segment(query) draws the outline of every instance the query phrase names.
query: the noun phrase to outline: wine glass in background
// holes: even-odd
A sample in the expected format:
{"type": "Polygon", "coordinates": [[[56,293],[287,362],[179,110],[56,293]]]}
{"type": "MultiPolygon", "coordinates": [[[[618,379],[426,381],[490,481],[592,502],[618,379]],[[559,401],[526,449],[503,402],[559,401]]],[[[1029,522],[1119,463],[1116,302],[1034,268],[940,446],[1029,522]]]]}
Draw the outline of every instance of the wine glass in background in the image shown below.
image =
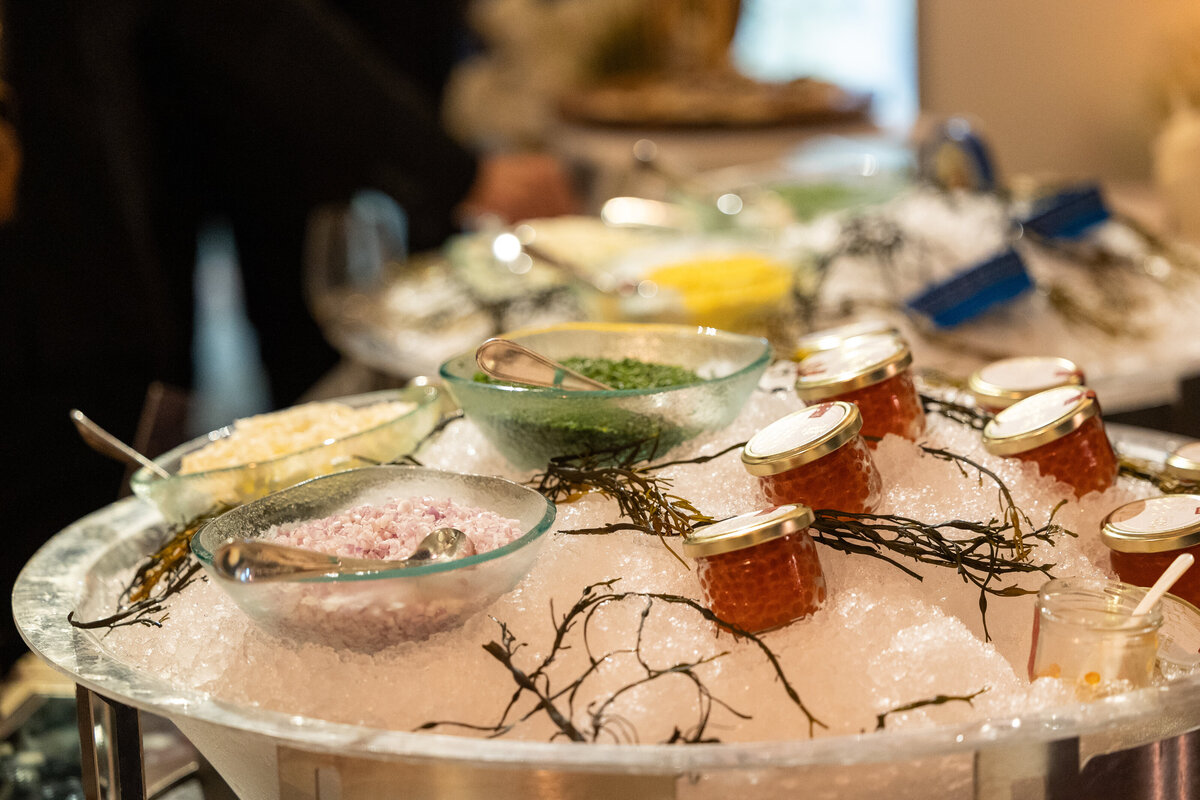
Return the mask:
{"type": "Polygon", "coordinates": [[[356,194],[348,204],[318,208],[310,215],[305,246],[304,285],[309,307],[329,342],[344,355],[379,372],[398,379],[435,375],[441,362],[491,335],[491,320],[471,298],[440,251],[409,255],[407,243],[407,221],[404,212],[388,195],[366,189],[356,194]]]}

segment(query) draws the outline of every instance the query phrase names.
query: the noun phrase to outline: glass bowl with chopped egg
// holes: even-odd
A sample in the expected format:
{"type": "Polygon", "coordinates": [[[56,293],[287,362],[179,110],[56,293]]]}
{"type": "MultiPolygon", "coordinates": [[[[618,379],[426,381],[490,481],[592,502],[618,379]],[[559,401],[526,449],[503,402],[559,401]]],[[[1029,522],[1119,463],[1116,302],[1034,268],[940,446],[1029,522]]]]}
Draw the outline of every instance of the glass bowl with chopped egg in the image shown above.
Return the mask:
{"type": "Polygon", "coordinates": [[[185,523],[210,512],[239,505],[310,478],[364,465],[389,462],[410,452],[438,423],[441,413],[441,392],[434,386],[414,386],[403,389],[379,391],[306,404],[242,419],[177,447],[154,460],[171,475],[164,479],[142,467],[130,477],[134,494],[153,503],[169,523],[185,523]]]}
{"type": "Polygon", "coordinates": [[[776,321],[791,314],[797,275],[807,263],[799,254],[735,239],[705,237],[680,240],[671,244],[632,250],[609,264],[607,281],[618,288],[596,296],[592,316],[606,320],[645,322],[649,321],[708,326],[736,332],[762,334],[776,321]]]}

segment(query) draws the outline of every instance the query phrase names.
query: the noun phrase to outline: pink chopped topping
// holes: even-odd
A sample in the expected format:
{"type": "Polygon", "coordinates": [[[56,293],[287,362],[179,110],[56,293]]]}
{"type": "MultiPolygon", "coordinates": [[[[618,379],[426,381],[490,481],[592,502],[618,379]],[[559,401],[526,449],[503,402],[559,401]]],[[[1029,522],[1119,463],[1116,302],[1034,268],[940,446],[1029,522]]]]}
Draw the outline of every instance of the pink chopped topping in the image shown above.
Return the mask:
{"type": "Polygon", "coordinates": [[[369,558],[393,560],[410,556],[423,538],[437,528],[452,527],[463,531],[471,540],[477,553],[487,552],[508,544],[521,536],[522,531],[519,523],[489,510],[460,505],[448,498],[416,497],[396,500],[380,505],[363,505],[326,518],[276,526],[263,535],[264,540],[344,557],[369,558]]]}

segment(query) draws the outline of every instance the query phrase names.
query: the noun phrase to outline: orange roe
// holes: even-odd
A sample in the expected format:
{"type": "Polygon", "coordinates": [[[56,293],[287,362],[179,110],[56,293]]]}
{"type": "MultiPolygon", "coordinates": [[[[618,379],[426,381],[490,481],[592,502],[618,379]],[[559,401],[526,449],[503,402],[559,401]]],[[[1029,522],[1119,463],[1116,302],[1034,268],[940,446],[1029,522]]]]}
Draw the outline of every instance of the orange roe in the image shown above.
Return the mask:
{"type": "MultiPolygon", "coordinates": [[[[1176,558],[1183,553],[1190,553],[1200,562],[1200,544],[1171,550],[1151,553],[1110,550],[1110,562],[1113,569],[1121,580],[1127,583],[1143,587],[1150,587],[1176,558]]],[[[1186,571],[1182,575],[1170,589],[1171,593],[1195,605],[1200,606],[1200,571],[1194,568],[1186,571]]]]}
{"type": "MultiPolygon", "coordinates": [[[[914,441],[922,434],[925,428],[925,415],[910,371],[906,369],[878,383],[827,398],[831,400],[842,400],[857,405],[863,420],[861,435],[869,440],[882,438],[885,434],[892,433],[914,441]]],[[[875,442],[869,441],[870,446],[874,446],[875,442]]]]}
{"type": "Polygon", "coordinates": [[[816,460],[773,475],[759,476],[760,484],[767,498],[775,505],[802,504],[814,509],[838,510],[855,513],[868,513],[874,511],[882,495],[882,479],[868,448],[859,434],[834,451],[816,460]]]}
{"type": "Polygon", "coordinates": [[[1042,474],[1052,476],[1072,487],[1077,498],[1094,491],[1105,491],[1113,485],[1117,477],[1119,464],[1106,434],[1100,416],[1092,416],[1074,431],[1052,442],[1011,456],[1024,461],[1036,463],[1042,474]]]}
{"type": "Polygon", "coordinates": [[[711,611],[723,620],[745,631],[756,633],[779,627],[815,612],[826,599],[826,585],[814,543],[807,531],[801,531],[749,547],[697,559],[697,573],[711,611]]]}

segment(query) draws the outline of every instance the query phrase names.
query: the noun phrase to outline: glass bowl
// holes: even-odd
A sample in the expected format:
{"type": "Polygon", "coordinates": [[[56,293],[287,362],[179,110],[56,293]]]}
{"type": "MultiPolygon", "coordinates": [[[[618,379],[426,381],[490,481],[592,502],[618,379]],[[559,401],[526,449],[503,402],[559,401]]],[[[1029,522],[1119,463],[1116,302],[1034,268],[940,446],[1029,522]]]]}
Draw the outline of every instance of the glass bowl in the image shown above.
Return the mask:
{"type": "Polygon", "coordinates": [[[357,408],[388,401],[401,401],[416,404],[413,409],[391,420],[351,435],[266,460],[218,469],[182,474],[178,472],[183,457],[232,434],[233,426],[227,426],[182,444],[154,460],[172,476],[164,479],[142,467],[131,476],[131,488],[136,495],[153,503],[168,522],[184,524],[220,507],[233,507],[310,478],[370,463],[388,462],[411,451],[437,424],[441,416],[440,390],[429,386],[416,386],[403,389],[373,392],[335,399],[340,403],[357,408]]]}
{"type": "Polygon", "coordinates": [[[680,238],[669,243],[633,250],[609,263],[605,280],[615,286],[628,285],[637,289],[626,293],[609,292],[593,295],[589,315],[607,321],[652,322],[707,326],[743,333],[762,333],[775,321],[791,313],[798,271],[805,266],[800,253],[737,238],[705,236],[680,238]]]}
{"type": "Polygon", "coordinates": [[[1200,673],[1200,609],[1178,596],[1168,593],[1160,599],[1164,622],[1159,632],[1157,663],[1160,674],[1168,680],[1175,680],[1181,676],[1200,673]]]}
{"type": "Polygon", "coordinates": [[[446,387],[465,413],[514,466],[524,469],[544,468],[551,458],[592,453],[611,454],[610,461],[618,457],[648,458],[655,452],[661,453],[701,433],[725,427],[736,417],[770,361],[770,347],[764,339],[701,327],[658,324],[600,324],[575,323],[510,334],[510,338],[556,360],[580,355],[617,359],[628,357],[650,362],[679,365],[699,373],[701,383],[657,389],[576,391],[475,382],[478,368],[472,351],[445,362],[439,371],[446,387]]]}
{"type": "Polygon", "coordinates": [[[279,636],[369,652],[400,642],[424,637],[459,624],[513,588],[530,569],[544,535],[554,522],[557,508],[534,490],[497,477],[455,473],[411,466],[386,465],[360,468],[312,479],[233,509],[200,528],[190,545],[207,573],[259,627],[279,636]],[[364,575],[350,574],[244,583],[226,578],[213,568],[214,553],[228,540],[257,538],[274,525],[331,516],[363,504],[376,504],[407,497],[448,497],[463,505],[483,508],[519,522],[522,536],[498,549],[447,562],[396,568],[364,575]]]}

